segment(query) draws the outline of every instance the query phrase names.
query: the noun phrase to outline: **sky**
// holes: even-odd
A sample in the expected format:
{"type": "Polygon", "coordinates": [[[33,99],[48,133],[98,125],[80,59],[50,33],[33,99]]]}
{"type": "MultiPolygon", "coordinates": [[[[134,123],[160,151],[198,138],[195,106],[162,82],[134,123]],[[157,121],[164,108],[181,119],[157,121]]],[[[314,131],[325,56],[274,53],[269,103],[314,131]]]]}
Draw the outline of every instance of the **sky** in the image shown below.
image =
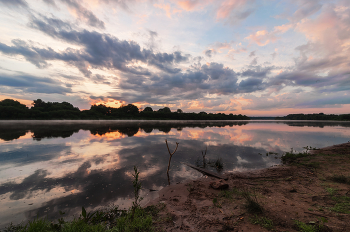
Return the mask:
{"type": "Polygon", "coordinates": [[[350,112],[350,0],[114,0],[0,0],[0,100],[11,98],[29,106],[35,98],[55,102],[66,101],[81,109],[89,109],[92,104],[103,104],[114,107],[132,103],[141,108],[149,106],[155,110],[168,106],[173,112],[180,108],[185,112],[202,112],[243,114],[250,116],[280,116],[296,113],[308,113],[345,114],[350,112]]]}

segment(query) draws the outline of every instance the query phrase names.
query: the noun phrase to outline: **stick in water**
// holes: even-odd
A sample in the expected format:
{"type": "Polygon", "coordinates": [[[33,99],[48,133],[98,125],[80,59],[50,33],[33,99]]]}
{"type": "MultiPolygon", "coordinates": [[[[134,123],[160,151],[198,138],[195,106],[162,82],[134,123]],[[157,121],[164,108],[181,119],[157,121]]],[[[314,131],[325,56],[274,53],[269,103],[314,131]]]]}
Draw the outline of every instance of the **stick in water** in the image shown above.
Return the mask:
{"type": "Polygon", "coordinates": [[[170,186],[169,172],[171,160],[172,156],[176,151],[178,147],[179,143],[177,141],[176,143],[176,147],[173,153],[171,153],[167,142],[167,139],[165,139],[166,145],[170,156],[169,159],[168,167],[167,169],[168,183],[170,186]]]}

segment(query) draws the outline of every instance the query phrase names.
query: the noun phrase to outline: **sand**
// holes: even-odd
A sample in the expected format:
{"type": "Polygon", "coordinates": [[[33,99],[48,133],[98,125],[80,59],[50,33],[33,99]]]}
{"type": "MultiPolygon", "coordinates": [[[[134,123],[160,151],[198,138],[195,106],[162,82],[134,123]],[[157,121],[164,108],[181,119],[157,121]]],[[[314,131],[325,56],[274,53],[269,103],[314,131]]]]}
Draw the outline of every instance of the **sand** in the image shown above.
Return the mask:
{"type": "Polygon", "coordinates": [[[301,231],[297,225],[297,221],[302,222],[307,226],[319,227],[319,231],[350,231],[350,190],[350,142],[321,149],[309,151],[309,155],[300,158],[291,163],[256,171],[226,174],[227,180],[220,180],[213,177],[205,176],[199,179],[168,186],[159,191],[159,197],[147,204],[156,206],[161,210],[155,221],[159,231],[267,231],[301,231]],[[263,208],[262,212],[255,211],[247,206],[247,194],[263,208]],[[214,182],[219,185],[228,184],[228,189],[224,190],[215,189],[210,185],[214,182]],[[334,180],[334,176],[343,176],[348,183],[339,183],[334,180]]]}

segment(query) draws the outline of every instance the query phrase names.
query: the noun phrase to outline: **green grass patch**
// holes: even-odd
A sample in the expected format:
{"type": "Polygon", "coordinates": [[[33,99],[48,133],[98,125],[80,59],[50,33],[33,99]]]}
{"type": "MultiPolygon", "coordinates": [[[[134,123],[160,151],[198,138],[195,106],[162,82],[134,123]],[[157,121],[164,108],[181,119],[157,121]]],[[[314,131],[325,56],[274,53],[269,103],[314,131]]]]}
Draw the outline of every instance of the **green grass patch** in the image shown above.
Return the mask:
{"type": "Polygon", "coordinates": [[[331,195],[335,195],[338,190],[334,188],[333,188],[329,187],[331,188],[326,188],[326,191],[331,195]]]}
{"type": "Polygon", "coordinates": [[[311,222],[308,224],[305,223],[297,220],[294,221],[295,226],[299,231],[304,232],[316,232],[329,231],[329,229],[323,224],[328,221],[326,218],[321,217],[320,219],[319,217],[320,223],[312,222],[311,222]]]}
{"type": "Polygon", "coordinates": [[[274,229],[274,225],[272,220],[268,218],[264,217],[260,217],[256,215],[254,217],[250,218],[250,222],[253,224],[257,224],[268,230],[272,230],[274,229]]]}
{"type": "Polygon", "coordinates": [[[298,159],[310,156],[310,154],[304,152],[302,153],[286,152],[281,158],[283,163],[285,164],[288,163],[293,163],[298,159]]]}
{"type": "Polygon", "coordinates": [[[219,193],[218,197],[222,198],[226,198],[227,199],[232,200],[233,198],[234,191],[232,190],[223,190],[219,193]]]}
{"type": "Polygon", "coordinates": [[[333,211],[339,213],[350,214],[350,203],[348,202],[340,202],[342,203],[337,203],[333,206],[335,207],[330,208],[332,212],[333,211]]]}

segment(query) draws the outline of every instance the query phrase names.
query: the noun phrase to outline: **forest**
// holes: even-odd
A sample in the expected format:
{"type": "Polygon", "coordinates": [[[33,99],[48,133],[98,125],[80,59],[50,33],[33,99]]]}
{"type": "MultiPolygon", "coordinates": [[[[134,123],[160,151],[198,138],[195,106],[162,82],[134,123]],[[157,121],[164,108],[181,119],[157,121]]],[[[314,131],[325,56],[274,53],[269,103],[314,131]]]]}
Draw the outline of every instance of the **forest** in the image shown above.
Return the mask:
{"type": "Polygon", "coordinates": [[[106,120],[123,119],[138,119],[161,120],[242,120],[249,120],[249,117],[240,114],[238,115],[219,113],[216,114],[203,112],[195,113],[186,113],[179,109],[173,112],[169,107],[165,107],[158,110],[154,110],[150,107],[146,107],[142,110],[133,104],[123,105],[118,108],[109,107],[103,104],[95,105],[91,105],[90,110],[81,110],[77,107],[74,107],[71,103],[65,102],[46,102],[40,99],[34,100],[31,107],[29,108],[25,105],[13,99],[7,99],[0,101],[0,120],[26,120],[30,119],[35,120],[44,120],[67,119],[76,120],[80,119],[85,120],[97,120],[102,119],[106,120]]]}
{"type": "Polygon", "coordinates": [[[342,115],[329,114],[329,115],[322,113],[315,114],[317,113],[313,114],[290,114],[286,116],[280,117],[276,117],[275,120],[326,120],[345,121],[350,121],[350,114],[340,114],[342,115]]]}

